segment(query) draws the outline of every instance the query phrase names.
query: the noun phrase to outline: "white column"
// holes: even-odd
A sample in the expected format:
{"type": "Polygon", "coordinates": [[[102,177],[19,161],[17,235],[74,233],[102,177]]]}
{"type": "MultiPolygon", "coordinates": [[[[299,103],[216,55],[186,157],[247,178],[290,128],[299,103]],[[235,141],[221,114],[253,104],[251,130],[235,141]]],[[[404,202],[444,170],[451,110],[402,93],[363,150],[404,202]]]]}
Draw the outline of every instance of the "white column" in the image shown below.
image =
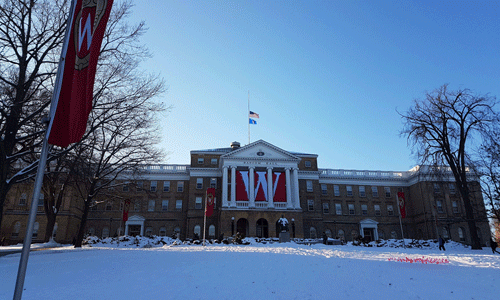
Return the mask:
{"type": "Polygon", "coordinates": [[[293,209],[292,203],[291,200],[291,183],[290,172],[290,168],[285,168],[286,178],[286,193],[287,205],[287,209],[293,209]]]}
{"type": "Polygon", "coordinates": [[[267,193],[268,197],[267,199],[268,203],[268,208],[274,208],[274,204],[273,197],[274,199],[273,190],[273,176],[272,172],[273,168],[271,167],[267,167],[267,185],[268,189],[267,193]]]}
{"type": "Polygon", "coordinates": [[[125,224],[125,235],[128,235],[129,226],[127,221],[125,224]]]}
{"type": "Polygon", "coordinates": [[[236,207],[236,166],[232,166],[231,169],[231,201],[230,206],[232,207],[236,207]]]}
{"type": "Polygon", "coordinates": [[[295,200],[294,207],[296,209],[301,209],[300,204],[299,188],[298,173],[298,168],[293,168],[293,172],[294,190],[294,196],[295,200]]]}
{"type": "Polygon", "coordinates": [[[255,184],[254,167],[249,167],[249,208],[255,208],[255,184]]]}
{"type": "Polygon", "coordinates": [[[227,208],[228,204],[228,166],[224,166],[223,168],[223,172],[222,193],[222,206],[227,208]]]}

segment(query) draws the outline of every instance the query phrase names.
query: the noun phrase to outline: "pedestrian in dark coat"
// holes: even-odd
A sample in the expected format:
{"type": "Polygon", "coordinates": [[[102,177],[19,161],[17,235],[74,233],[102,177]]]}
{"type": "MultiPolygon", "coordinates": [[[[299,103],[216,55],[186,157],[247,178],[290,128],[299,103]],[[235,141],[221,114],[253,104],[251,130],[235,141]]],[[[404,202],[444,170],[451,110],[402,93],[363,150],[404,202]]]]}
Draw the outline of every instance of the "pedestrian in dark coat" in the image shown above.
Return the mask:
{"type": "Polygon", "coordinates": [[[446,250],[444,246],[444,240],[440,235],[438,240],[439,244],[439,250],[443,250],[444,251],[446,250]]]}
{"type": "Polygon", "coordinates": [[[499,246],[498,245],[497,242],[492,238],[490,238],[490,246],[492,250],[493,255],[495,252],[500,254],[500,252],[495,249],[499,246]]]}
{"type": "Polygon", "coordinates": [[[325,244],[327,244],[327,240],[328,238],[325,232],[323,232],[323,237],[322,235],[323,239],[323,244],[327,245],[325,244]]]}

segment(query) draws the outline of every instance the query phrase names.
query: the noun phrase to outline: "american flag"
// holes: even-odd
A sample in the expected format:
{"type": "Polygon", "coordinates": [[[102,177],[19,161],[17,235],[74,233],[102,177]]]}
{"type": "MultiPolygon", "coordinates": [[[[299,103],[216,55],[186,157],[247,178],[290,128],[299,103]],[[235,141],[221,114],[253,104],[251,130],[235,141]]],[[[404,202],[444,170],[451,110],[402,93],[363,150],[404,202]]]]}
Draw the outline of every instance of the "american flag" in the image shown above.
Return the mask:
{"type": "Polygon", "coordinates": [[[252,111],[249,112],[249,117],[252,118],[259,118],[259,114],[256,113],[252,111]]]}

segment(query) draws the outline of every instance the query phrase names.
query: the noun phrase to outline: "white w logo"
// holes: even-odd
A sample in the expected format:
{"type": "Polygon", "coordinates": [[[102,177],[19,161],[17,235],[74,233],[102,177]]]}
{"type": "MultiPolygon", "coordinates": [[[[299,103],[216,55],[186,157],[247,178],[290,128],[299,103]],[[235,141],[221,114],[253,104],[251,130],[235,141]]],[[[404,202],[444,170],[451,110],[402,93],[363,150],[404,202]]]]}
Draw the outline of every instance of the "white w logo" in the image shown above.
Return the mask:
{"type": "Polygon", "coordinates": [[[90,14],[89,14],[85,23],[83,30],[82,29],[82,19],[80,19],[79,26],[79,44],[78,51],[80,51],[85,35],[87,36],[87,50],[89,50],[92,40],[91,21],[90,14]]]}

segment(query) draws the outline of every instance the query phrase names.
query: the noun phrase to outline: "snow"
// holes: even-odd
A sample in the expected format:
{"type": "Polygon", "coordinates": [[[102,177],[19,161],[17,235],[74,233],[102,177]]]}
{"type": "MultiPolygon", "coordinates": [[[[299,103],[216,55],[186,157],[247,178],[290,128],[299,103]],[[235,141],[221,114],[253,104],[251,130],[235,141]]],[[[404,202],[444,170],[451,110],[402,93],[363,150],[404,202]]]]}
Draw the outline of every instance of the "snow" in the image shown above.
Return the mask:
{"type": "MultiPolygon", "coordinates": [[[[422,241],[409,248],[401,248],[401,241],[384,241],[381,248],[372,242],[367,246],[341,245],[324,245],[314,240],[297,240],[301,242],[278,243],[276,239],[259,240],[254,238],[245,239],[248,245],[221,244],[209,243],[204,246],[163,237],[145,238],[102,239],[88,238],[88,244],[79,249],[55,243],[34,245],[37,250],[30,253],[23,294],[24,299],[244,299],[497,299],[500,288],[500,255],[491,253],[491,249],[473,250],[455,242],[445,243],[446,251],[442,253],[434,241],[422,241]]],[[[12,299],[19,263],[20,253],[0,256],[0,299],[12,299]]],[[[0,252],[20,250],[22,245],[0,247],[0,252]]]]}

